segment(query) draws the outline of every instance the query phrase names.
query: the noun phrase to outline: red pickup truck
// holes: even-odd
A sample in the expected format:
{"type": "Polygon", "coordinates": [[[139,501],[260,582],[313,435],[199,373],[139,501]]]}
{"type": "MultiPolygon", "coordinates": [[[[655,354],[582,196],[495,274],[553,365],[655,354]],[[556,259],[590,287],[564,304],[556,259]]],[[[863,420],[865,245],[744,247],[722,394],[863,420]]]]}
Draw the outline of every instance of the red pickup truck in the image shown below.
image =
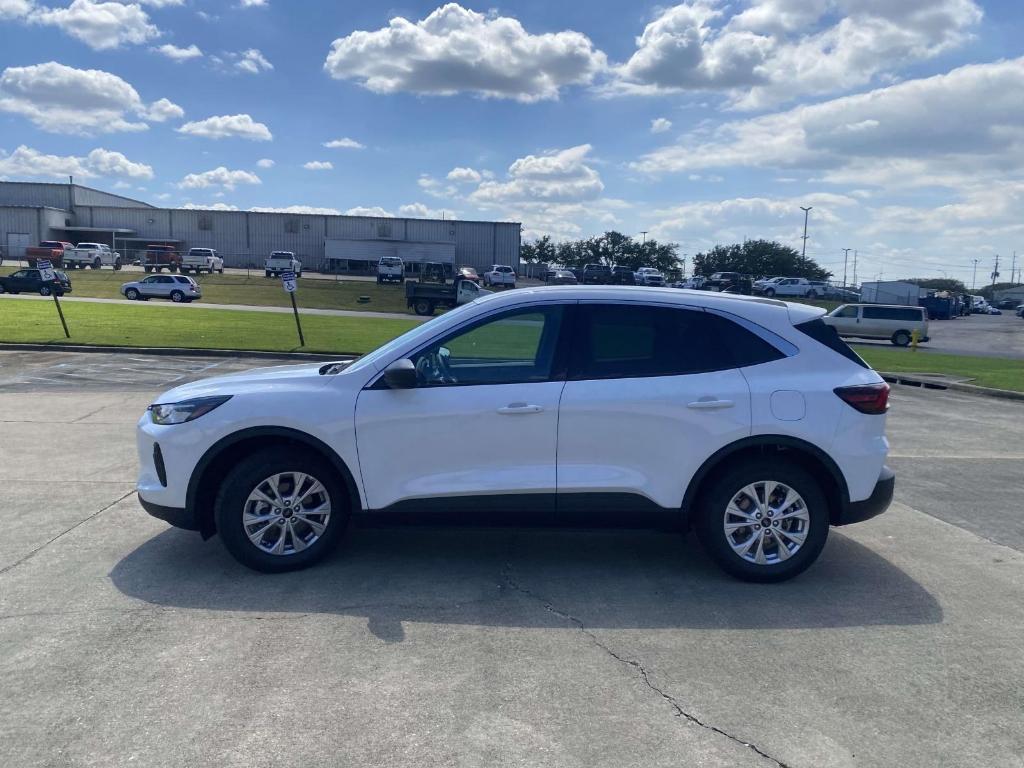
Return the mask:
{"type": "Polygon", "coordinates": [[[55,268],[63,266],[63,261],[65,250],[70,251],[75,247],[72,243],[60,241],[41,241],[39,246],[26,248],[25,253],[25,259],[27,260],[29,267],[34,268],[38,259],[49,260],[55,268]]]}

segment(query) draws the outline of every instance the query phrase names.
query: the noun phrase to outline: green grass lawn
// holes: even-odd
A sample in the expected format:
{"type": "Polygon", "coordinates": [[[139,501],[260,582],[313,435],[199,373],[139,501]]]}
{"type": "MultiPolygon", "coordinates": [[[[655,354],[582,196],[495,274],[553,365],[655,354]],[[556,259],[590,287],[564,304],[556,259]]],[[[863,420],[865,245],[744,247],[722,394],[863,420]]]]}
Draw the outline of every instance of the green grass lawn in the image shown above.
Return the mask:
{"type": "MultiPolygon", "coordinates": [[[[403,286],[394,284],[378,285],[373,282],[345,280],[300,279],[297,299],[300,307],[311,308],[412,313],[407,307],[403,286]],[[359,296],[369,296],[370,302],[358,303],[359,296]]],[[[290,300],[282,288],[280,279],[264,277],[262,272],[254,272],[252,277],[237,275],[191,275],[202,286],[203,296],[199,303],[232,304],[263,306],[290,307],[290,300]]],[[[73,289],[72,296],[96,298],[124,299],[118,290],[124,282],[144,279],[146,273],[106,270],[67,270],[73,289]]],[[[0,267],[0,274],[10,274],[17,267],[0,267]]]]}
{"type": "Polygon", "coordinates": [[[906,349],[889,349],[864,346],[858,346],[854,348],[875,370],[897,373],[930,373],[969,377],[973,378],[972,384],[1001,389],[1024,391],[1024,360],[1010,360],[1006,359],[942,354],[923,351],[913,352],[906,349]]]}
{"type": "Polygon", "coordinates": [[[65,339],[53,301],[0,300],[0,342],[60,343],[152,347],[175,347],[278,351],[299,351],[333,353],[365,353],[417,325],[415,321],[369,317],[331,317],[304,315],[301,320],[307,346],[300,347],[292,314],[213,309],[181,308],[148,304],[134,305],[63,302],[62,306],[71,334],[71,339],[65,339]]]}

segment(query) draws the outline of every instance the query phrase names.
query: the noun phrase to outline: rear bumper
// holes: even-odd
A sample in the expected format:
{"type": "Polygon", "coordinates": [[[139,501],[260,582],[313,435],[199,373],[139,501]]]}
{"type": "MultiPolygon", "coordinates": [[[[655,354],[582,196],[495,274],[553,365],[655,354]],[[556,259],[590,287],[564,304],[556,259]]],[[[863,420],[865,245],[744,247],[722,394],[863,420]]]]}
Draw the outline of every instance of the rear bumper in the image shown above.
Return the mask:
{"type": "Polygon", "coordinates": [[[201,528],[194,512],[183,508],[164,506],[148,501],[139,494],[138,498],[141,505],[147,513],[176,527],[188,530],[197,531],[201,528]]]}
{"type": "Polygon", "coordinates": [[[846,525],[863,521],[881,514],[888,508],[894,495],[895,473],[887,466],[883,466],[878,480],[871,495],[865,500],[853,502],[847,502],[841,510],[835,525],[846,525]]]}

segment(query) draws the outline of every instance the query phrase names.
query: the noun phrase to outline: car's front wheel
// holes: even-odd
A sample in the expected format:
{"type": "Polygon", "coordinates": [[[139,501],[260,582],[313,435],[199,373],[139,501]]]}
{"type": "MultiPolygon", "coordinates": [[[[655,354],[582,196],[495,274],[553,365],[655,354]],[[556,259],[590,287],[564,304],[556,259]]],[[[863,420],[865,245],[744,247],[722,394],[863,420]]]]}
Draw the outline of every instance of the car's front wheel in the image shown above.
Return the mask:
{"type": "Polygon", "coordinates": [[[768,288],[764,290],[764,295],[767,297],[773,297],[777,294],[776,293],[775,289],[771,288],[768,288]]]}
{"type": "Polygon", "coordinates": [[[129,300],[138,300],[140,295],[138,290],[134,288],[130,288],[125,291],[125,297],[129,300]]]}
{"type": "Polygon", "coordinates": [[[242,564],[262,572],[282,572],[303,568],[319,560],[335,548],[347,525],[349,510],[346,491],[339,479],[337,470],[321,457],[309,452],[271,448],[253,454],[236,464],[221,486],[215,505],[216,525],[227,549],[242,564]]]}
{"type": "Polygon", "coordinates": [[[170,293],[170,298],[172,302],[176,303],[180,303],[184,301],[185,297],[182,291],[176,290],[170,293]]]}
{"type": "Polygon", "coordinates": [[[901,330],[894,333],[891,338],[891,342],[896,346],[905,347],[909,345],[912,339],[910,333],[904,330],[901,330]]]}
{"type": "Polygon", "coordinates": [[[42,296],[50,296],[52,292],[51,287],[44,285],[39,288],[38,292],[42,296]]]}
{"type": "Polygon", "coordinates": [[[723,570],[742,580],[757,582],[775,582],[789,579],[805,570],[817,559],[828,537],[829,511],[825,496],[815,478],[800,466],[783,460],[760,460],[728,470],[717,477],[702,496],[695,523],[700,540],[709,554],[723,570]]]}

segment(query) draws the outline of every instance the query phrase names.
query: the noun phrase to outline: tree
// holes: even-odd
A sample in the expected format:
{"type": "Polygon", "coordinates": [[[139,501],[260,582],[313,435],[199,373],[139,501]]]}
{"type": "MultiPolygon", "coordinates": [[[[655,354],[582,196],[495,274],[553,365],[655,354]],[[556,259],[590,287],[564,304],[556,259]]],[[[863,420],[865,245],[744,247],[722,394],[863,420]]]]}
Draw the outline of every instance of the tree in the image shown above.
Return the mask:
{"type": "MultiPolygon", "coordinates": [[[[625,266],[635,270],[642,266],[652,266],[664,272],[673,272],[679,269],[678,244],[672,243],[660,243],[652,239],[642,243],[627,235],[616,231],[609,231],[599,236],[573,241],[564,241],[555,246],[551,246],[553,255],[550,259],[568,268],[580,269],[591,263],[625,266]]],[[[544,237],[533,246],[538,248],[544,237]]]]}
{"type": "Polygon", "coordinates": [[[694,275],[710,276],[714,272],[733,271],[756,276],[785,276],[821,280],[827,279],[833,274],[820,266],[812,259],[803,256],[793,248],[774,241],[760,240],[748,240],[741,244],[717,245],[709,251],[696,254],[693,259],[694,275]]]}
{"type": "Polygon", "coordinates": [[[526,263],[550,263],[555,259],[556,253],[556,247],[549,236],[546,235],[531,243],[528,242],[521,245],[520,260],[526,263]]]}

